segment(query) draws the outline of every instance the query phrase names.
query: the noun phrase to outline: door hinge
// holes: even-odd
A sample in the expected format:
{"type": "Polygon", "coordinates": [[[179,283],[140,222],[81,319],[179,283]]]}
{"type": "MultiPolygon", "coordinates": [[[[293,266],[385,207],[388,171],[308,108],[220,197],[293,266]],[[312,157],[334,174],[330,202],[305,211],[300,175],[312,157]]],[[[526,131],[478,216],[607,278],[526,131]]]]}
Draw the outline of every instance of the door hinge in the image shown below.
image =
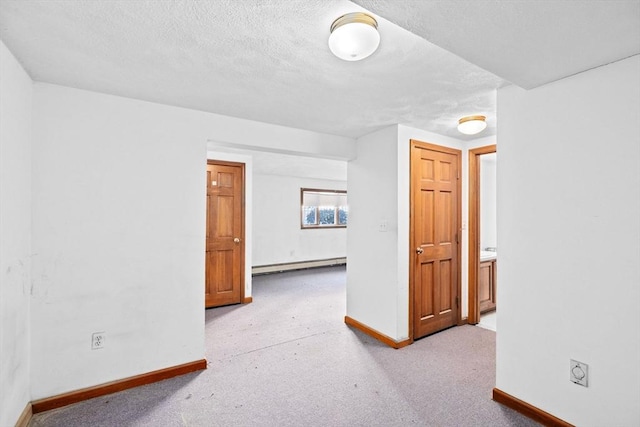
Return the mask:
{"type": "Polygon", "coordinates": [[[456,296],[456,308],[459,308],[459,296],[456,296]]]}
{"type": "Polygon", "coordinates": [[[458,245],[459,242],[459,234],[457,231],[455,234],[455,240],[458,245]]]}

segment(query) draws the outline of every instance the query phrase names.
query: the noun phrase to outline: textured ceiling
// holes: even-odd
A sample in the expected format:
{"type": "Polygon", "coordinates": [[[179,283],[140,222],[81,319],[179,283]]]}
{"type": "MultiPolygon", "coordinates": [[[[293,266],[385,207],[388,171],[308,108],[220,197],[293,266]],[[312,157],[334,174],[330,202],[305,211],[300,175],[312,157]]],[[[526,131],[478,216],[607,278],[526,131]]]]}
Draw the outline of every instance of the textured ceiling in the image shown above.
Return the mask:
{"type": "Polygon", "coordinates": [[[401,0],[353,0],[358,4],[447,50],[518,86],[529,89],[605,64],[629,57],[640,53],[640,0],[555,0],[481,1],[475,0],[439,1],[401,0]]]}
{"type": "Polygon", "coordinates": [[[382,40],[379,50],[370,58],[356,63],[339,60],[330,53],[327,44],[330,24],[339,15],[362,8],[346,0],[138,1],[63,1],[1,0],[0,5],[0,37],[35,80],[135,98],[333,134],[355,137],[395,123],[408,124],[438,133],[462,137],[454,128],[460,114],[487,113],[492,131],[495,106],[495,88],[503,84],[500,79],[397,26],[379,18],[382,40]]]}
{"type": "MultiPolygon", "coordinates": [[[[495,89],[505,84],[506,75],[493,70],[499,77],[461,58],[460,46],[447,46],[457,56],[430,42],[433,38],[415,23],[424,18],[421,14],[440,12],[445,18],[451,2],[437,1],[423,2],[401,1],[373,3],[397,19],[397,13],[404,13],[406,19],[396,21],[413,30],[416,34],[377,16],[382,40],[378,52],[361,62],[345,62],[333,57],[327,45],[330,24],[337,16],[363,8],[346,0],[214,0],[207,1],[104,0],[0,0],[0,37],[35,80],[332,134],[356,137],[392,124],[400,123],[461,139],[471,139],[454,130],[458,117],[469,114],[486,114],[489,126],[480,136],[495,133],[495,89]],[[433,4],[436,9],[419,9],[433,4]]],[[[473,19],[460,22],[452,20],[438,26],[439,32],[458,40],[476,34],[470,29],[473,19]]],[[[516,34],[497,16],[496,21],[507,27],[504,32],[491,31],[508,42],[516,34]]],[[[499,58],[509,64],[512,49],[499,58]]],[[[496,54],[492,47],[487,54],[496,54]]]]}

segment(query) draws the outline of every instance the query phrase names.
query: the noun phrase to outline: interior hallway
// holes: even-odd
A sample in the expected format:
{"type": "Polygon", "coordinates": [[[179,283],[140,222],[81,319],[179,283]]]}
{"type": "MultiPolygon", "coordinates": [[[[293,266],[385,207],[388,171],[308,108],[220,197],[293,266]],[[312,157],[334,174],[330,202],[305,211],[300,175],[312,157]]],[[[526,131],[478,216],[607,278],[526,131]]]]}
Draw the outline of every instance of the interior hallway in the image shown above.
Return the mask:
{"type": "Polygon", "coordinates": [[[532,426],[537,424],[491,400],[491,391],[495,384],[495,332],[472,326],[456,327],[420,340],[400,350],[394,350],[343,324],[345,309],[345,267],[341,266],[253,277],[253,303],[206,310],[207,370],[95,399],[34,416],[30,426],[288,426],[374,426],[378,425],[391,426],[532,426]]]}

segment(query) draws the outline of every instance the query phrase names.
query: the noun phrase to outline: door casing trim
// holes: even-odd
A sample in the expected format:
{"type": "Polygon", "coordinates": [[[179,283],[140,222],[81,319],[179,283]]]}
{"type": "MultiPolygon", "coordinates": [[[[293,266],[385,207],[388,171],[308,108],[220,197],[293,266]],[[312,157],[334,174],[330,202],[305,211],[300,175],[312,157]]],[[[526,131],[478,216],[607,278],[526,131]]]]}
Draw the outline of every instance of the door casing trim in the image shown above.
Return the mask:
{"type": "Polygon", "coordinates": [[[480,320],[480,314],[478,293],[479,261],[480,227],[480,156],[486,154],[494,153],[498,150],[495,144],[494,144],[469,150],[469,206],[468,229],[468,311],[467,323],[471,324],[477,324],[480,320]]]}

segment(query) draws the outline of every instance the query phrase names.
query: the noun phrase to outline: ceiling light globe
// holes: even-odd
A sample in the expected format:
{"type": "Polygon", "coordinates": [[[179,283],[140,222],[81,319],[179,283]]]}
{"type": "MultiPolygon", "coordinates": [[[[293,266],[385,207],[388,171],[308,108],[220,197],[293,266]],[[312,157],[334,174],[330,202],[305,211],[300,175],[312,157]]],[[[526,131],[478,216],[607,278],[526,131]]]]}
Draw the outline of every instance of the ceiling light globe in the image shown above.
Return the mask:
{"type": "Polygon", "coordinates": [[[376,28],[377,24],[373,18],[366,15],[373,23],[367,22],[351,22],[341,23],[340,21],[350,17],[351,14],[340,18],[334,22],[328,42],[331,52],[337,57],[346,61],[357,61],[368,57],[376,51],[380,42],[380,36],[376,28]]]}
{"type": "Polygon", "coordinates": [[[457,127],[458,131],[466,135],[473,135],[481,132],[485,129],[487,125],[485,119],[487,118],[484,116],[470,116],[461,118],[457,127]]]}

